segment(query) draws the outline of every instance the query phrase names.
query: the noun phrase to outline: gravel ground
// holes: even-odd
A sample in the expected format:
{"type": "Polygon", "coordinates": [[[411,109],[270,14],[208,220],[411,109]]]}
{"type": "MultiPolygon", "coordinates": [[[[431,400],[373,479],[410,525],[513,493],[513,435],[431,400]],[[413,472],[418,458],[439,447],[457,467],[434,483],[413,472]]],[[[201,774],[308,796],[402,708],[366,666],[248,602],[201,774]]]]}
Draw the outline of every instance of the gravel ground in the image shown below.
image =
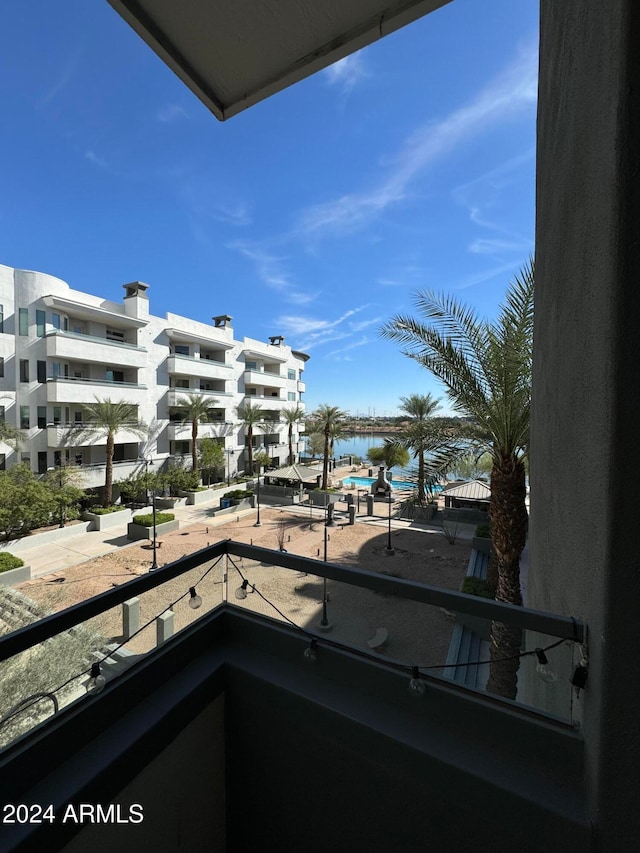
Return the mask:
{"type": "MultiPolygon", "coordinates": [[[[326,636],[364,648],[379,627],[388,629],[388,641],[382,653],[410,664],[433,665],[445,662],[452,626],[451,616],[446,611],[328,580],[328,616],[332,627],[326,636]]],[[[395,556],[386,556],[387,526],[360,522],[350,526],[341,522],[329,531],[328,560],[457,590],[464,576],[470,552],[470,542],[449,543],[442,533],[406,528],[391,531],[395,556]]],[[[255,510],[213,527],[198,523],[163,537],[157,560],[161,566],[227,537],[277,550],[279,531],[284,526],[284,546],[289,552],[315,558],[323,555],[324,527],[319,514],[311,524],[308,512],[261,508],[262,527],[255,528],[255,510]]],[[[23,583],[19,590],[52,611],[61,610],[149,571],[152,555],[148,545],[135,543],[108,555],[23,583]]],[[[323,580],[316,577],[243,560],[237,566],[255,588],[293,622],[315,632],[322,614],[323,580]]],[[[201,578],[211,562],[141,596],[141,624],[153,619],[201,578]]],[[[174,607],[176,632],[222,601],[222,571],[219,563],[197,587],[204,606],[195,612],[188,606],[188,596],[174,607]]],[[[242,578],[229,563],[229,601],[277,619],[283,618],[257,593],[249,594],[244,601],[238,601],[233,594],[242,578]]],[[[122,608],[116,608],[91,621],[91,627],[105,637],[118,641],[122,639],[122,608]]],[[[146,651],[155,645],[156,631],[154,623],[126,645],[134,654],[146,651]]]]}

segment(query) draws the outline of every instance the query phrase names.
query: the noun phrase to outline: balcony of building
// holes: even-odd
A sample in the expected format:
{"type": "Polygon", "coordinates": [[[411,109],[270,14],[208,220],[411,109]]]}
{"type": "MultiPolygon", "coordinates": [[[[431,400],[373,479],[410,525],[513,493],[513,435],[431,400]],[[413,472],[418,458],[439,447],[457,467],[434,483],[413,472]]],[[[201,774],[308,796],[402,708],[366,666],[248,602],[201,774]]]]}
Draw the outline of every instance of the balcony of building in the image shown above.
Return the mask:
{"type": "MultiPolygon", "coordinates": [[[[424,851],[426,833],[433,850],[504,853],[588,849],[589,827],[582,779],[583,742],[568,705],[563,718],[546,711],[538,690],[528,688],[536,668],[524,667],[517,701],[502,699],[443,676],[444,668],[403,625],[408,613],[428,609],[502,621],[524,629],[528,643],[557,638],[552,661],[561,679],[585,630],[578,620],[501,604],[372,571],[364,571],[226,540],[0,639],[2,666],[27,666],[35,651],[50,658],[49,676],[35,686],[23,677],[0,732],[5,750],[0,759],[0,787],[6,803],[51,803],[57,821],[6,824],[3,850],[153,849],[173,853],[176,849],[234,851],[267,849],[321,851],[329,844],[339,851],[424,851]],[[69,803],[119,804],[124,821],[110,826],[60,819],[69,803]],[[390,648],[383,654],[368,642],[381,617],[374,608],[384,606],[390,648]],[[122,634],[124,602],[144,614],[139,635],[122,634]],[[75,648],[62,665],[53,663],[58,637],[75,648]],[[324,578],[330,587],[328,630],[322,630],[324,578]],[[139,825],[125,820],[133,803],[142,805],[144,820],[139,825]],[[313,616],[302,620],[297,601],[318,602],[313,616]],[[97,672],[90,669],[97,661],[106,686],[95,693],[97,672]],[[200,610],[187,606],[194,596],[202,598],[200,610]],[[390,649],[404,648],[399,658],[390,649]]],[[[443,631],[452,625],[442,616],[443,631]]]]}
{"type": "Polygon", "coordinates": [[[53,359],[67,360],[96,363],[113,364],[135,368],[142,368],[146,366],[148,361],[147,350],[143,347],[123,341],[69,331],[55,330],[46,335],[46,346],[47,356],[53,359]]]}
{"type": "MultiPolygon", "coordinates": [[[[205,438],[220,438],[224,437],[227,427],[223,415],[218,418],[213,418],[207,422],[199,422],[198,427],[198,440],[205,438]]],[[[192,426],[191,422],[182,423],[177,421],[170,421],[168,427],[168,438],[172,441],[190,441],[192,433],[192,426]]]]}
{"type": "Polygon", "coordinates": [[[167,393],[167,405],[171,408],[180,406],[179,401],[199,396],[203,396],[212,403],[212,409],[221,408],[214,402],[219,398],[229,398],[233,396],[231,393],[221,389],[209,387],[171,387],[167,393]]]}
{"type": "Polygon", "coordinates": [[[167,364],[169,375],[191,376],[208,380],[218,380],[223,382],[232,378],[232,366],[224,363],[224,360],[216,360],[202,355],[187,355],[175,353],[168,357],[167,364]]]}
{"type": "Polygon", "coordinates": [[[269,371],[265,369],[255,368],[247,368],[243,374],[245,385],[263,387],[267,387],[270,389],[280,389],[285,387],[288,379],[277,370],[269,371]]]}
{"type": "MultiPolygon", "coordinates": [[[[58,448],[72,445],[85,447],[100,446],[106,446],[107,439],[105,430],[93,426],[88,422],[78,420],[70,423],[47,424],[47,445],[51,448],[58,448]]],[[[140,436],[124,427],[115,433],[115,444],[128,444],[140,442],[140,436]]]]}
{"type": "Polygon", "coordinates": [[[115,402],[123,402],[138,405],[144,403],[147,393],[147,386],[140,383],[105,379],[65,376],[47,378],[47,403],[67,403],[72,404],[95,403],[96,399],[104,399],[108,398],[115,402]]]}
{"type": "Polygon", "coordinates": [[[244,402],[252,402],[259,401],[263,408],[267,405],[277,406],[281,410],[281,404],[285,404],[287,401],[283,395],[283,392],[276,388],[257,386],[259,387],[245,387],[244,402]]]}

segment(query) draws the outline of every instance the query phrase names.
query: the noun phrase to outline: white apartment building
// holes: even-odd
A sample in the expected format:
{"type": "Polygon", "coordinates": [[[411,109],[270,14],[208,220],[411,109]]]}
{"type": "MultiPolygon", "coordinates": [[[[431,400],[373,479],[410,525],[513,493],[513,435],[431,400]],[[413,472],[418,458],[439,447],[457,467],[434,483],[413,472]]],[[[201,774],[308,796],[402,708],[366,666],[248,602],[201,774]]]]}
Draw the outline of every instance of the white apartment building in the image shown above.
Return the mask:
{"type": "MultiPolygon", "coordinates": [[[[232,475],[246,467],[246,438],[236,410],[247,401],[261,405],[269,428],[254,431],[253,448],[265,447],[275,465],[288,463],[288,426],[277,420],[284,409],[304,405],[302,375],[308,356],[285,345],[281,335],[264,342],[247,338],[236,340],[229,315],[215,316],[211,325],[170,313],[163,318],[149,314],[148,285],[140,282],[127,283],[121,304],[71,289],[67,283],[48,274],[19,270],[0,265],[0,418],[20,429],[23,439],[18,451],[0,442],[0,468],[9,467],[19,461],[28,461],[33,471],[41,473],[58,464],[72,463],[82,466],[85,488],[104,483],[106,436],[97,430],[77,444],[78,427],[84,423],[83,405],[107,399],[135,404],[139,419],[149,426],[148,437],[143,440],[125,429],[117,433],[114,460],[114,481],[141,470],[141,456],[161,464],[171,457],[191,457],[191,423],[182,424],[174,408],[181,397],[201,394],[211,398],[210,421],[199,425],[198,438],[215,437],[224,446],[227,471],[232,475]]],[[[303,448],[303,424],[295,424],[293,436],[295,460],[303,448]]]]}

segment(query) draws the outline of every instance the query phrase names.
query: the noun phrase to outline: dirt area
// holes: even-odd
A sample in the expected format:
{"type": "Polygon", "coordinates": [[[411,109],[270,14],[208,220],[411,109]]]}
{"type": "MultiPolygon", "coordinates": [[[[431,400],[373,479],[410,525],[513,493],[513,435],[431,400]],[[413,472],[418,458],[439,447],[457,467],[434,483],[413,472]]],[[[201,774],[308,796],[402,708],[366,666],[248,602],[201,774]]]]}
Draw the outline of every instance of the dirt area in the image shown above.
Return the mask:
{"type": "MultiPolygon", "coordinates": [[[[329,629],[326,637],[368,649],[367,642],[380,627],[388,631],[388,641],[382,652],[391,658],[423,666],[445,663],[452,623],[447,611],[331,581],[327,582],[329,629]]],[[[387,526],[360,522],[350,526],[341,518],[337,527],[328,529],[327,555],[330,561],[458,590],[466,569],[470,548],[470,542],[449,543],[442,533],[406,528],[392,531],[393,556],[386,556],[387,526]]],[[[284,536],[284,546],[289,552],[321,560],[324,548],[324,525],[319,513],[311,522],[307,512],[262,508],[262,527],[255,527],[255,510],[214,527],[199,523],[163,537],[157,560],[160,566],[226,538],[277,550],[279,533],[284,536]]],[[[271,566],[229,558],[229,602],[282,620],[269,601],[293,622],[316,634],[322,613],[323,579],[271,566]],[[241,583],[240,571],[257,590],[239,602],[233,593],[241,583]]],[[[23,583],[19,591],[53,611],[61,610],[147,572],[153,558],[149,545],[135,543],[108,555],[23,583]]],[[[152,648],[156,641],[155,617],[182,595],[186,596],[173,607],[176,631],[222,602],[222,560],[212,567],[212,562],[141,596],[141,624],[151,620],[150,626],[126,645],[132,652],[140,653],[152,648]],[[204,605],[197,611],[188,607],[188,588],[196,583],[204,605]]],[[[91,621],[92,629],[115,642],[122,639],[122,611],[119,607],[91,621]]]]}

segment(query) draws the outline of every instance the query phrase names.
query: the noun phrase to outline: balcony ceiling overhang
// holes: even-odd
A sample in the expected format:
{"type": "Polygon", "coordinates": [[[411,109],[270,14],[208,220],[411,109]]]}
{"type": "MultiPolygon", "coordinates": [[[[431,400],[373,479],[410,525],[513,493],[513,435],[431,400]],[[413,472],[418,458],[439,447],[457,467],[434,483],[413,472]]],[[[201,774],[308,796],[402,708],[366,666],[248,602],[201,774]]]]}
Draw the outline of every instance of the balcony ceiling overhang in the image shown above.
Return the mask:
{"type": "Polygon", "coordinates": [[[57,309],[65,313],[71,314],[74,318],[92,320],[102,323],[113,323],[115,327],[136,328],[141,328],[147,325],[149,321],[114,312],[97,306],[93,306],[56,295],[45,295],[43,299],[44,304],[48,307],[57,309]]]}
{"type": "Polygon", "coordinates": [[[180,0],[107,0],[110,4],[156,53],[220,120],[224,120],[444,5],[451,0],[291,0],[263,0],[259,3],[248,0],[180,0]]]}
{"type": "Polygon", "coordinates": [[[169,328],[165,331],[171,341],[179,343],[195,343],[212,347],[227,349],[233,349],[234,343],[227,341],[216,338],[206,336],[177,329],[169,328]]]}

